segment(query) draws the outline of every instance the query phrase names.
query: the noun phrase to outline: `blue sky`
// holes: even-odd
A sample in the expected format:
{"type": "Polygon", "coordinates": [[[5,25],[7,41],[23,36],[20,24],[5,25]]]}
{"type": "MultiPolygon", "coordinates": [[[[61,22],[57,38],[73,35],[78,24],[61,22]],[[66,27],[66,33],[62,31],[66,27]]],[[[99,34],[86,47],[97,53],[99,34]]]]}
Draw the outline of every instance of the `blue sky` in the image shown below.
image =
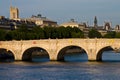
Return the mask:
{"type": "Polygon", "coordinates": [[[107,21],[112,22],[112,25],[120,24],[120,8],[119,10],[120,4],[120,0],[0,0],[0,15],[7,16],[5,17],[9,17],[9,9],[10,5],[12,5],[18,7],[20,11],[20,16],[21,18],[25,18],[29,17],[34,14],[35,15],[39,13],[47,17],[60,23],[68,21],[72,18],[79,22],[87,22],[91,25],[93,24],[94,16],[97,16],[98,22],[99,25],[103,25],[104,21],[107,21]]]}

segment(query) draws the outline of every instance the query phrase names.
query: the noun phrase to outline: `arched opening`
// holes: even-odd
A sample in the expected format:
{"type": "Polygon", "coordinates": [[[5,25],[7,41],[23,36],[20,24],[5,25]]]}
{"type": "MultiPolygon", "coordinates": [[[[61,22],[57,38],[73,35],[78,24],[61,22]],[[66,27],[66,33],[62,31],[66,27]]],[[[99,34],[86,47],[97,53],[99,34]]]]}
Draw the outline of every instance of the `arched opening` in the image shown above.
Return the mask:
{"type": "Polygon", "coordinates": [[[109,46],[103,48],[98,52],[97,57],[97,61],[109,62],[113,61],[111,62],[115,62],[120,61],[120,52],[118,52],[111,47],[109,46]]]}
{"type": "Polygon", "coordinates": [[[73,62],[79,62],[88,61],[88,57],[85,51],[85,50],[80,47],[76,46],[69,46],[62,48],[59,52],[57,58],[58,61],[62,61],[73,62]]]}
{"type": "Polygon", "coordinates": [[[49,61],[49,55],[45,49],[37,47],[33,47],[28,49],[23,53],[22,59],[23,61],[27,61],[38,62],[44,62],[49,61]]]}
{"type": "Polygon", "coordinates": [[[14,54],[9,50],[1,48],[0,51],[0,62],[13,62],[15,59],[14,54]]]}

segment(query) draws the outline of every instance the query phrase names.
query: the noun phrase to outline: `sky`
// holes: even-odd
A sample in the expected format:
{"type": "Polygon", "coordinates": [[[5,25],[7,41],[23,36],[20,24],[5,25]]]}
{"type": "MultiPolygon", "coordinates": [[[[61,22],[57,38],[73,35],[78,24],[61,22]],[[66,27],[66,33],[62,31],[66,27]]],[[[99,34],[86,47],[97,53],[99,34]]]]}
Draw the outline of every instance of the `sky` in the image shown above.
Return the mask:
{"type": "Polygon", "coordinates": [[[118,24],[120,24],[120,0],[0,0],[0,15],[2,16],[9,17],[9,9],[10,5],[14,6],[18,8],[19,8],[20,14],[20,18],[27,18],[32,16],[30,15],[34,15],[41,14],[46,17],[58,22],[58,24],[60,24],[64,22],[70,21],[70,19],[75,19],[75,21],[80,22],[86,22],[90,25],[93,25],[95,15],[96,16],[97,16],[98,23],[99,25],[103,25],[105,21],[107,22],[111,22],[112,24],[112,26],[114,26],[118,24]]]}

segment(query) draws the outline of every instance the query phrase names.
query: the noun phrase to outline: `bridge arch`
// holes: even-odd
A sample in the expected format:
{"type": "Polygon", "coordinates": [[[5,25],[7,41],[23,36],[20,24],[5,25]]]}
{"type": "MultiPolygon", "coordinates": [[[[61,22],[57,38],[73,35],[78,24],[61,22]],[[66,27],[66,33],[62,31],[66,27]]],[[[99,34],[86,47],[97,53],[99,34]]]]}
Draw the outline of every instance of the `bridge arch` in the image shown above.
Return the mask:
{"type": "Polygon", "coordinates": [[[12,61],[16,60],[15,59],[15,55],[12,50],[5,48],[0,48],[0,61],[9,61],[7,62],[12,61]]]}
{"type": "Polygon", "coordinates": [[[97,52],[97,56],[96,57],[97,61],[102,61],[102,55],[104,51],[112,50],[114,49],[110,46],[106,46],[104,47],[97,52]]]}
{"type": "Polygon", "coordinates": [[[25,61],[32,61],[32,57],[37,56],[42,57],[40,58],[45,57],[49,58],[49,54],[48,54],[47,50],[43,49],[45,48],[39,47],[29,47],[31,48],[27,48],[23,53],[22,56],[22,60],[25,61]]]}
{"type": "Polygon", "coordinates": [[[76,53],[76,51],[74,51],[76,47],[78,53],[79,52],[85,52],[87,56],[88,59],[88,56],[84,48],[81,47],[77,45],[67,45],[69,46],[65,46],[60,49],[57,55],[57,60],[60,61],[64,61],[65,59],[64,60],[65,54],[66,54],[70,52],[71,53],[76,53]]]}

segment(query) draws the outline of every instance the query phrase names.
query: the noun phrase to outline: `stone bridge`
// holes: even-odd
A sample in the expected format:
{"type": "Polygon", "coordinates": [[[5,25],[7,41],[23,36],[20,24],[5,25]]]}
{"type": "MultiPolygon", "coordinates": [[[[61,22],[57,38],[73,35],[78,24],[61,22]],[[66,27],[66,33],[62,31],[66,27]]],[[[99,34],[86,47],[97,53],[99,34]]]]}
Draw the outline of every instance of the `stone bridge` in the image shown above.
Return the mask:
{"type": "MultiPolygon", "coordinates": [[[[31,49],[34,48],[41,48],[43,49],[48,53],[50,61],[51,60],[60,60],[64,59],[65,51],[65,50],[69,49],[69,47],[75,46],[80,48],[85,49],[83,50],[87,53],[88,59],[89,60],[101,60],[102,58],[102,53],[106,48],[110,47],[114,50],[119,50],[120,48],[120,39],[100,39],[96,38],[94,39],[51,39],[35,40],[30,40],[22,41],[24,40],[18,41],[0,41],[0,49],[4,49],[9,52],[9,51],[13,53],[15,60],[22,60],[24,56],[26,51],[31,49]]],[[[29,56],[31,54],[28,54],[28,58],[29,56]]]]}

